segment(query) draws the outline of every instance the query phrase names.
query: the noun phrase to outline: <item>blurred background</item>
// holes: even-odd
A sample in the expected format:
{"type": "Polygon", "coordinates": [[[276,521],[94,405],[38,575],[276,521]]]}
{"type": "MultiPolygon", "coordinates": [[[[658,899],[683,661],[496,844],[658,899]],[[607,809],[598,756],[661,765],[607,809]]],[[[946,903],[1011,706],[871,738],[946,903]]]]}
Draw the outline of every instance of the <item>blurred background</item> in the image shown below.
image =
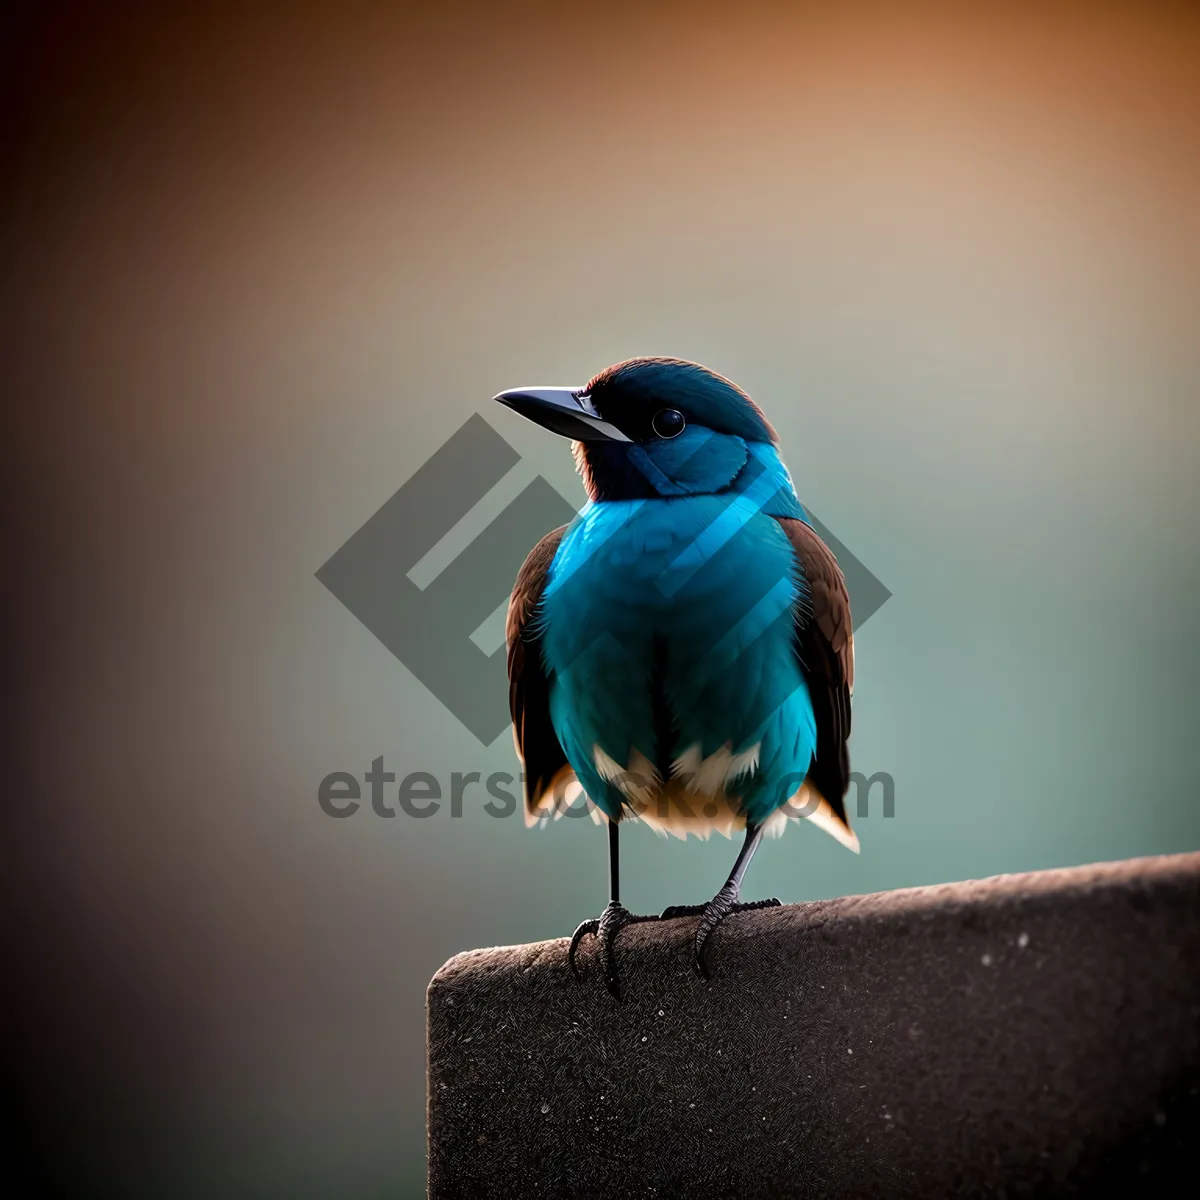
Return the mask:
{"type": "MultiPolygon", "coordinates": [[[[557,10],[117,5],[6,5],[0,85],[5,154],[0,233],[10,566],[7,573],[15,767],[5,821],[8,1194],[152,1197],[411,1197],[423,1192],[423,995],[429,976],[460,949],[562,936],[605,901],[604,836],[584,820],[534,832],[484,813],[482,790],[469,791],[461,820],[325,816],[316,789],[330,771],[432,772],[516,770],[508,732],[485,748],[317,581],[313,572],[476,411],[523,455],[511,481],[483,502],[498,511],[535,475],[581,503],[567,445],[487,403],[500,388],[528,382],[579,383],[613,360],[644,353],[693,357],[736,379],[772,416],[803,499],[894,594],[859,637],[853,764],[895,779],[895,817],[860,820],[861,858],[804,827],[763,848],[747,891],[789,901],[1200,847],[1195,765],[1200,458],[1200,29],[1186,7],[1098,6],[964,16],[949,8],[885,5],[557,10]]],[[[640,828],[624,838],[626,901],[636,912],[709,897],[733,861],[730,843],[664,843],[640,828]]]]}

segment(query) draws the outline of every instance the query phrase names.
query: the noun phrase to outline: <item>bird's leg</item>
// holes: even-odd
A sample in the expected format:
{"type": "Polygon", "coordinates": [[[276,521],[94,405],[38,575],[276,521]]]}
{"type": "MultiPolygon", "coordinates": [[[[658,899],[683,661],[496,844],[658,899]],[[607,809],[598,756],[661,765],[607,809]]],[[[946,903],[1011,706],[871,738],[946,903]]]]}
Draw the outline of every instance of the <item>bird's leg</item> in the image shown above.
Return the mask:
{"type": "MultiPolygon", "coordinates": [[[[668,906],[660,915],[660,919],[667,920],[704,914],[716,901],[705,904],[677,905],[668,906]]],[[[739,912],[781,906],[781,902],[776,897],[749,902],[737,902],[730,905],[727,915],[739,912]]],[[[752,836],[756,837],[755,845],[748,850],[744,847],[739,855],[740,873],[735,863],[735,872],[739,883],[757,846],[757,841],[762,836],[748,829],[747,840],[752,836]]],[[[735,881],[732,875],[726,887],[735,881]]]]}
{"type": "Polygon", "coordinates": [[[617,934],[627,925],[658,919],[654,916],[630,914],[621,903],[619,897],[619,842],[618,821],[609,819],[608,829],[610,901],[598,918],[592,918],[581,923],[573,934],[568,953],[568,959],[572,972],[579,978],[576,955],[581,939],[588,934],[595,935],[599,940],[607,987],[613,997],[619,999],[619,983],[615,967],[614,942],[617,934]]]}
{"type": "Polygon", "coordinates": [[[695,934],[693,963],[698,974],[706,980],[709,976],[707,948],[710,937],[728,915],[734,912],[779,906],[779,899],[770,899],[741,904],[737,903],[743,878],[762,837],[762,826],[747,822],[745,840],[726,883],[709,903],[703,906],[676,906],[663,911],[662,918],[689,915],[699,911],[701,918],[695,934]]]}

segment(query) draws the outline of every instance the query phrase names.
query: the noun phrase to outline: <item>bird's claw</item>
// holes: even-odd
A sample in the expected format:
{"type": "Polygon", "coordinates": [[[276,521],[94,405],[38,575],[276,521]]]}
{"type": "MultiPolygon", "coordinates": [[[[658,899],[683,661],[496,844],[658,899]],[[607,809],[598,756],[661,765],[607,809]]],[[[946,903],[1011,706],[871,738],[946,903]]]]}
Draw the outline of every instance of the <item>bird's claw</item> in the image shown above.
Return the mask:
{"type": "Polygon", "coordinates": [[[598,931],[600,923],[599,918],[591,918],[582,922],[573,933],[568,950],[568,960],[570,968],[576,979],[581,978],[576,959],[578,947],[584,936],[591,934],[595,935],[598,931]]]}
{"type": "Polygon", "coordinates": [[[630,914],[619,902],[610,902],[599,917],[586,920],[579,925],[572,936],[568,951],[568,964],[577,979],[581,977],[576,954],[584,937],[592,934],[599,939],[601,958],[608,990],[615,999],[620,999],[619,981],[616,970],[614,945],[617,934],[628,925],[646,921],[700,915],[693,945],[693,965],[697,974],[707,981],[710,977],[708,950],[712,935],[728,916],[740,912],[780,906],[780,901],[774,898],[742,903],[736,902],[737,890],[727,884],[707,905],[671,905],[657,917],[630,914]]]}
{"type": "Polygon", "coordinates": [[[736,902],[737,891],[727,884],[703,909],[695,936],[693,954],[693,965],[697,974],[706,981],[710,978],[708,951],[711,936],[727,917],[733,913],[780,906],[780,902],[777,898],[741,903],[736,902]]]}
{"type": "Polygon", "coordinates": [[[616,971],[614,949],[615,939],[620,930],[628,925],[658,918],[650,916],[639,916],[632,914],[617,901],[610,901],[599,917],[586,920],[579,925],[572,936],[568,952],[569,965],[576,978],[581,978],[577,963],[577,952],[582,939],[589,934],[598,938],[607,988],[614,999],[620,999],[619,982],[616,971]]]}

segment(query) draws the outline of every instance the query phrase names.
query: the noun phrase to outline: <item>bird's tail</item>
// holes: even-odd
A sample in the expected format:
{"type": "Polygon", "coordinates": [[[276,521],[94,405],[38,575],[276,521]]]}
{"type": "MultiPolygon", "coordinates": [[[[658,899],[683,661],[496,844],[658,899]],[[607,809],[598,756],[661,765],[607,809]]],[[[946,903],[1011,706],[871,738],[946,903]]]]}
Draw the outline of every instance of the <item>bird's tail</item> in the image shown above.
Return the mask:
{"type": "Polygon", "coordinates": [[[808,821],[856,854],[860,852],[859,840],[847,821],[810,781],[806,781],[778,812],[785,814],[788,819],[808,821]]]}

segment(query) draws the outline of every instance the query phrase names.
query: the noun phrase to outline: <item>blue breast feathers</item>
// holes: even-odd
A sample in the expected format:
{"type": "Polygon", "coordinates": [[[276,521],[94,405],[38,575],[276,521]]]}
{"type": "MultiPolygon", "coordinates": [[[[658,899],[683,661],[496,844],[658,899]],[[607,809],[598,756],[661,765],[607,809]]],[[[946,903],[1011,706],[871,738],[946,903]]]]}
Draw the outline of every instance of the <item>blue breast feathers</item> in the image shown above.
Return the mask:
{"type": "MultiPolygon", "coordinates": [[[[554,560],[539,615],[544,660],[550,680],[551,721],[569,761],[590,798],[612,817],[629,798],[597,762],[628,766],[640,754],[665,780],[684,754],[706,758],[725,747],[735,756],[757,749],[755,766],[726,783],[749,819],[760,823],[801,786],[815,747],[815,723],[807,687],[794,651],[793,605],[804,590],[789,542],[773,516],[805,517],[773,446],[738,441],[746,454],[732,486],[721,492],[593,503],[585,509],[564,536],[554,560]]],[[[726,469],[728,452],[709,457],[708,468],[726,469]]]]}

